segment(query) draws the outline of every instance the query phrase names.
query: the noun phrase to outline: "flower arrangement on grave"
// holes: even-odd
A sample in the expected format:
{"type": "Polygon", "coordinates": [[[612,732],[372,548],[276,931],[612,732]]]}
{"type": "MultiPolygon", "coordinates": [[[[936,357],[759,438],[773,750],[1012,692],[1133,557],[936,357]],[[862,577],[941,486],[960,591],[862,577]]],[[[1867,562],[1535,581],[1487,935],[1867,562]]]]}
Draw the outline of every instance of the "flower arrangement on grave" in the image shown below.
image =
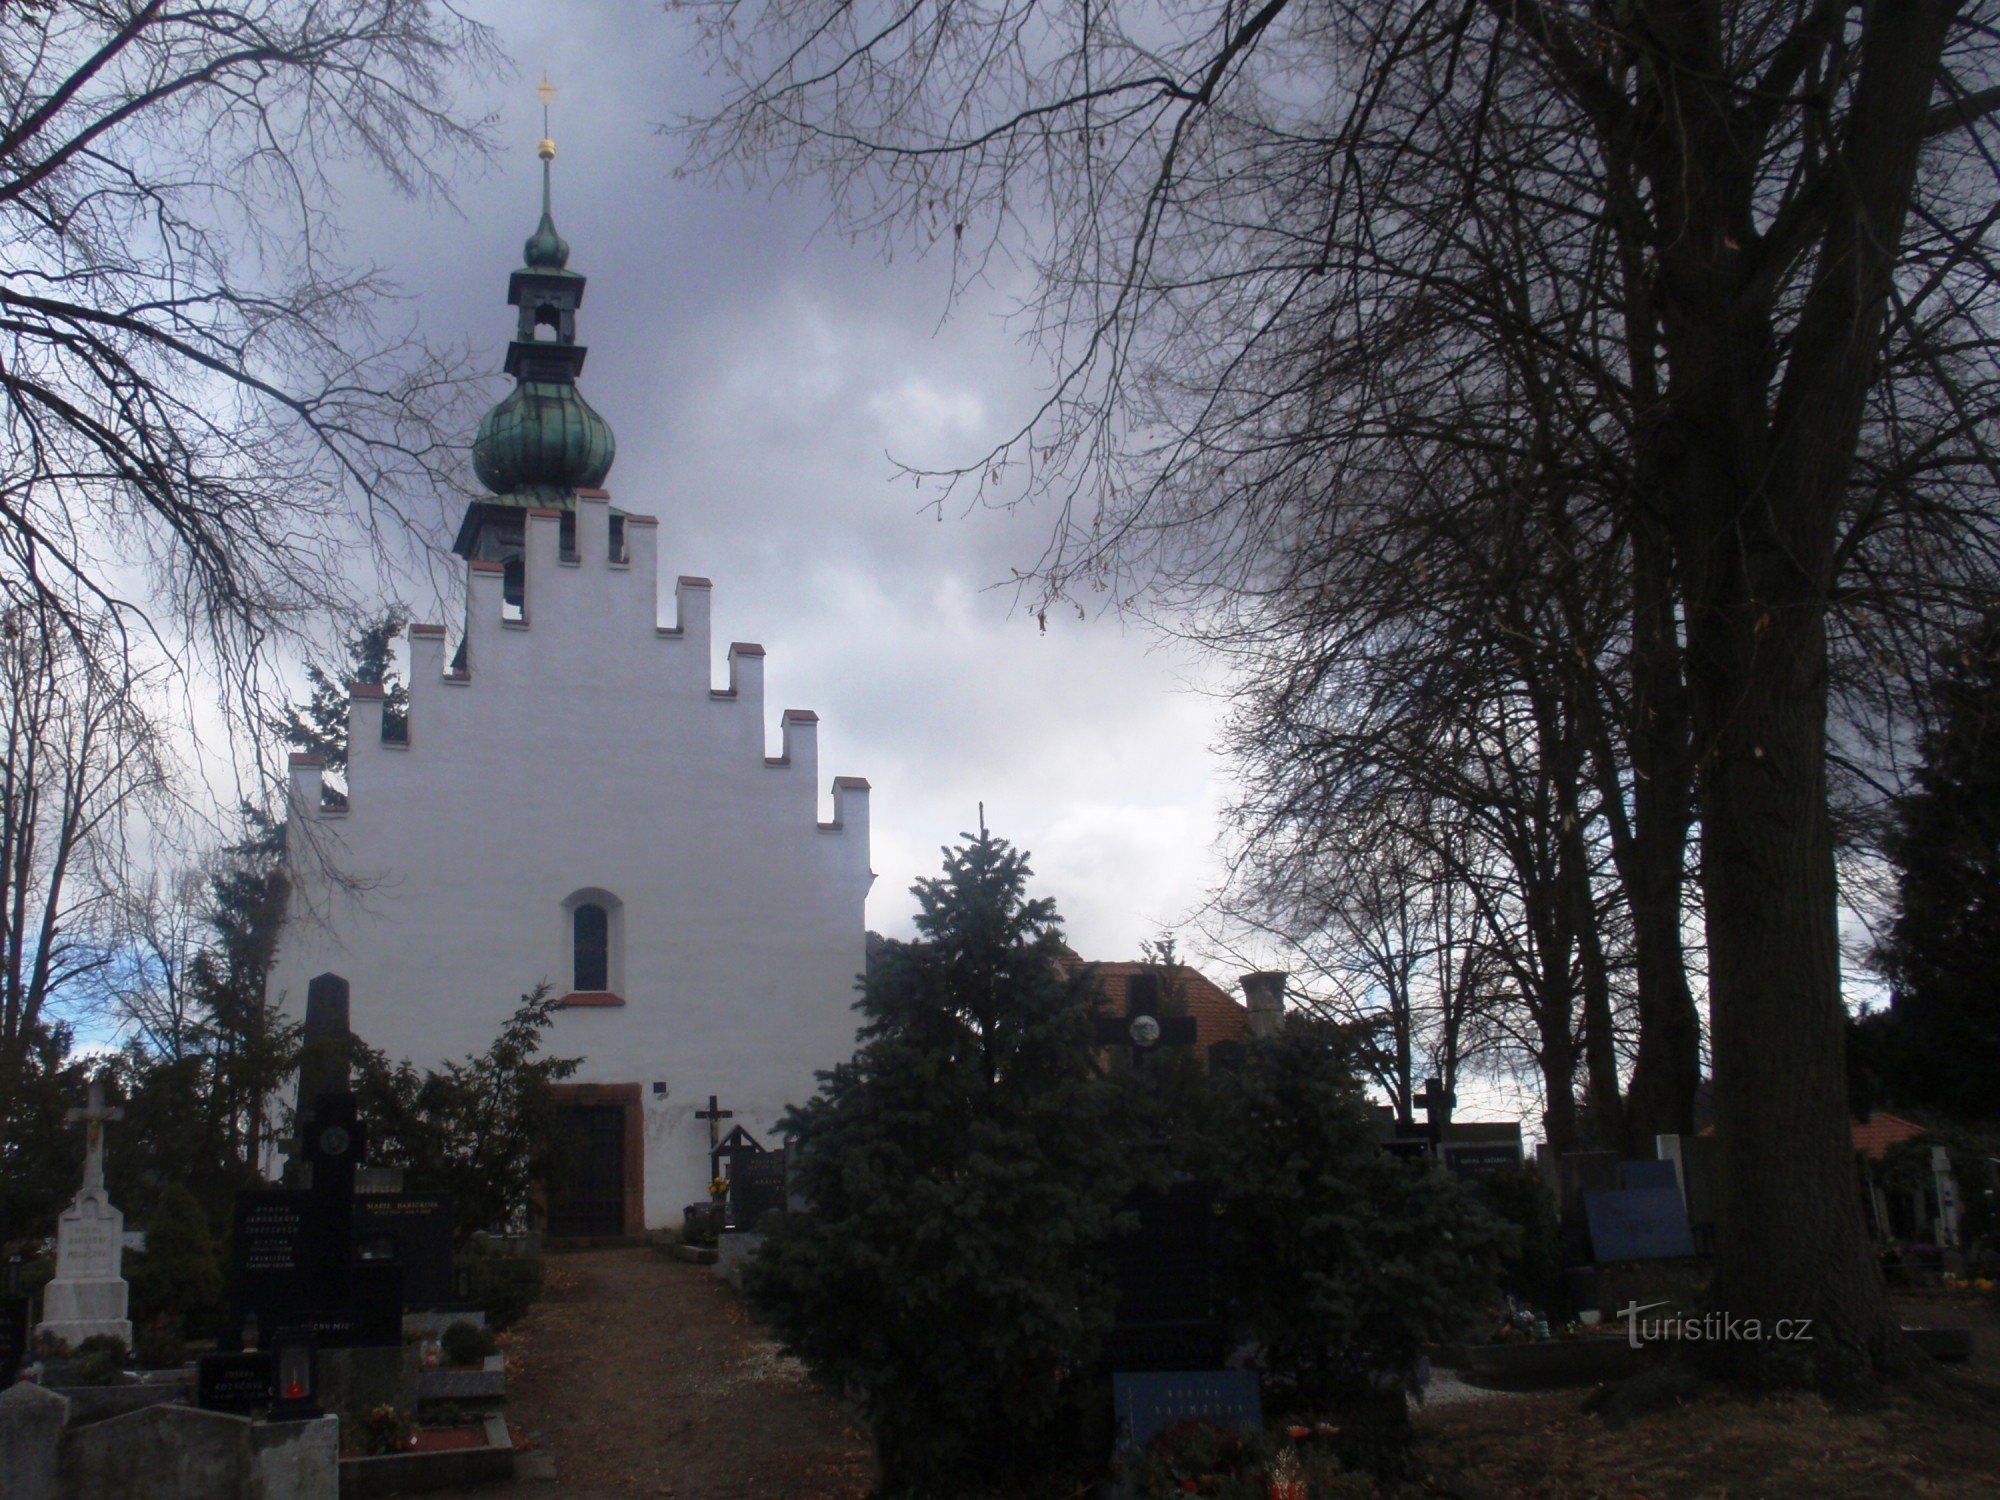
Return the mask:
{"type": "Polygon", "coordinates": [[[361,1451],[370,1455],[386,1455],[415,1449],[422,1430],[409,1415],[388,1404],[382,1404],[369,1411],[361,1424],[361,1451]]]}
{"type": "Polygon", "coordinates": [[[1254,1456],[1241,1434],[1230,1428],[1205,1418],[1186,1418],[1166,1426],[1148,1442],[1133,1479],[1140,1494],[1160,1500],[1187,1494],[1223,1497],[1238,1495],[1261,1498],[1254,1456]]]}

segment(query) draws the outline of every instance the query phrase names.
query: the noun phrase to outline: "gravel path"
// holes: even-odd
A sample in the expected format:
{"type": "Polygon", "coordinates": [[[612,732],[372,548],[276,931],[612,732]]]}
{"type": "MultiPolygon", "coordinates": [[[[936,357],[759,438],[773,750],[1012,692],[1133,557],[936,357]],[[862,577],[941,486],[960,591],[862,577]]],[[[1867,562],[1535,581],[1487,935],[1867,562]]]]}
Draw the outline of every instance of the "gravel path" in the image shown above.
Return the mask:
{"type": "Polygon", "coordinates": [[[460,1500],[496,1495],[592,1500],[635,1495],[688,1500],[859,1500],[873,1472],[867,1442],[708,1269],[673,1261],[650,1249],[620,1249],[549,1257],[546,1294],[508,1340],[509,1420],[554,1458],[555,1481],[521,1479],[507,1489],[466,1490],[460,1500]]]}

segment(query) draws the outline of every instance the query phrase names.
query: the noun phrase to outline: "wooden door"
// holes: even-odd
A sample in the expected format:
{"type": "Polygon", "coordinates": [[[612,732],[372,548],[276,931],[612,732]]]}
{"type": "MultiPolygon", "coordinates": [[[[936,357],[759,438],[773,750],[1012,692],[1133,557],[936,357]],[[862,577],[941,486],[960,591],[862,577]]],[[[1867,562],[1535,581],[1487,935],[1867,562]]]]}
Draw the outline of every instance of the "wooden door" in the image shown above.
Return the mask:
{"type": "Polygon", "coordinates": [[[618,1105],[569,1105],[561,1107],[557,1146],[548,1191],[548,1234],[553,1238],[618,1236],[624,1234],[624,1149],[625,1109],[618,1105]]]}

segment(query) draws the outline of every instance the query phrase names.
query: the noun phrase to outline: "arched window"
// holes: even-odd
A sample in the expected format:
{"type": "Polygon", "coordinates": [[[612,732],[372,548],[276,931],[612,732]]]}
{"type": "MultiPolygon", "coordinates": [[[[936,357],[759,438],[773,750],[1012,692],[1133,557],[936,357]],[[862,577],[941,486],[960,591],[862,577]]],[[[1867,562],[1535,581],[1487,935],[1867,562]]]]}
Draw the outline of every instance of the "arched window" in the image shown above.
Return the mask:
{"type": "Polygon", "coordinates": [[[616,893],[602,887],[591,886],[574,889],[560,904],[560,941],[566,949],[550,953],[552,970],[566,963],[570,983],[564,1005],[591,1006],[615,1006],[625,1004],[624,927],[624,903],[616,893]]]}
{"type": "Polygon", "coordinates": [[[573,989],[578,992],[603,992],[610,990],[610,928],[609,915],[605,907],[595,902],[584,902],[576,905],[572,913],[573,963],[573,989]]]}

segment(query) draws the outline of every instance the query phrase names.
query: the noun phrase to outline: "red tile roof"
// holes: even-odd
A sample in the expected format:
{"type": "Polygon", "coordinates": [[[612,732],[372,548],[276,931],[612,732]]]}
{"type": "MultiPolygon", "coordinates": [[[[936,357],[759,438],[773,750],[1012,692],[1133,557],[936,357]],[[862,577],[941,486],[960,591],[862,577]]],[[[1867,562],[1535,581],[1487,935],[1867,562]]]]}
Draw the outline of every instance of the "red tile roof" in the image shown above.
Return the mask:
{"type": "MultiPolygon", "coordinates": [[[[1927,1133],[1923,1127],[1905,1119],[1882,1111],[1875,1111],[1867,1121],[1850,1120],[1851,1149],[1864,1153],[1872,1160],[1881,1160],[1890,1148],[1927,1133]]],[[[1716,1129],[1711,1125],[1697,1133],[1704,1137],[1713,1137],[1716,1129]]]]}
{"type": "Polygon", "coordinates": [[[1871,1160],[1881,1160],[1890,1148],[1924,1134],[1924,1128],[1903,1118],[1877,1110],[1866,1122],[1852,1122],[1851,1127],[1852,1148],[1865,1153],[1871,1160]]]}
{"type": "MultiPolygon", "coordinates": [[[[1162,986],[1168,995],[1177,995],[1196,1022],[1196,1050],[1204,1058],[1209,1047],[1221,1041],[1243,1042],[1246,1033],[1247,1013],[1245,1006],[1192,967],[1176,964],[1162,986]]],[[[1162,972],[1160,966],[1139,962],[1101,962],[1093,965],[1105,998],[1100,1008],[1110,1014],[1124,1014],[1128,1001],[1128,981],[1133,975],[1162,972]]]]}

